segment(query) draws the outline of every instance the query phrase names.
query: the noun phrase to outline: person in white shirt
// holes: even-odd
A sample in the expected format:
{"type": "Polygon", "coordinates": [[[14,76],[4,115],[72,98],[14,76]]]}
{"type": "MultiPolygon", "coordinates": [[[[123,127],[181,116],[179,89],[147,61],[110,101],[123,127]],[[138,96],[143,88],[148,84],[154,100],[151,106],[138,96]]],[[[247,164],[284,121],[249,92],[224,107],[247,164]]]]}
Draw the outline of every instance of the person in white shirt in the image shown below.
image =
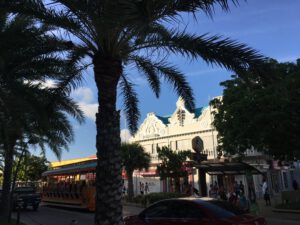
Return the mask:
{"type": "Polygon", "coordinates": [[[263,180],[262,191],[264,198],[264,199],[266,202],[266,206],[271,206],[270,197],[268,186],[266,179],[264,178],[263,180]]]}

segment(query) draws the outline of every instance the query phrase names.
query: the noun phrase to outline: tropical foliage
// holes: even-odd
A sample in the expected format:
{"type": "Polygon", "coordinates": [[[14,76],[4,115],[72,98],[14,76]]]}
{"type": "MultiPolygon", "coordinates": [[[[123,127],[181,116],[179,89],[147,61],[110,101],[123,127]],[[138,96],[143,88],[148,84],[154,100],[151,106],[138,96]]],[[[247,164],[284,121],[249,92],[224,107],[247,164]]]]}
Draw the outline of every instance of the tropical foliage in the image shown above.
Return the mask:
{"type": "Polygon", "coordinates": [[[186,178],[188,175],[187,166],[185,165],[187,160],[192,157],[192,155],[191,151],[172,151],[170,148],[166,147],[161,147],[163,148],[158,148],[157,152],[158,154],[158,159],[162,161],[161,162],[157,167],[157,172],[159,175],[161,180],[163,180],[167,178],[171,178],[174,179],[175,186],[175,190],[176,192],[180,192],[180,178],[186,178]]]}
{"type": "Polygon", "coordinates": [[[4,163],[2,208],[1,213],[7,215],[9,210],[9,196],[12,177],[12,169],[16,146],[23,144],[40,147],[44,152],[46,145],[59,157],[63,149],[67,148],[68,144],[73,140],[73,131],[68,116],[71,116],[80,122],[83,122],[83,115],[81,111],[78,107],[68,95],[71,83],[66,83],[64,75],[69,74],[75,76],[79,74],[76,62],[71,60],[67,55],[71,47],[69,42],[62,41],[58,38],[51,35],[51,27],[40,24],[36,24],[33,19],[22,15],[13,15],[0,10],[0,120],[0,142],[3,152],[4,163]],[[58,82],[59,87],[53,87],[46,85],[49,80],[58,82]]]}
{"type": "Polygon", "coordinates": [[[300,141],[299,139],[300,131],[300,60],[299,58],[296,63],[279,63],[272,59],[263,66],[264,69],[260,75],[249,72],[248,79],[243,79],[234,75],[232,79],[221,83],[224,88],[223,98],[213,100],[212,104],[215,109],[215,119],[214,124],[219,134],[218,139],[219,145],[218,149],[220,154],[238,154],[243,155],[245,151],[253,149],[264,152],[280,160],[300,158],[300,141]]]}
{"type": "MultiPolygon", "coordinates": [[[[72,0],[51,0],[47,1],[27,0],[20,1],[16,0],[3,1],[1,6],[8,8],[12,11],[30,15],[67,33],[66,37],[70,37],[77,42],[77,50],[72,57],[78,59],[90,56],[94,69],[95,80],[98,90],[99,108],[96,117],[97,135],[96,142],[98,162],[96,188],[97,186],[95,223],[116,225],[122,223],[121,191],[122,187],[121,173],[120,128],[119,113],[116,107],[118,86],[123,94],[124,108],[131,132],[136,131],[139,117],[138,99],[133,84],[130,79],[131,74],[124,72],[127,66],[135,66],[147,80],[154,93],[158,98],[161,88],[161,81],[164,80],[171,84],[177,94],[181,96],[185,101],[188,109],[194,109],[194,99],[192,91],[183,74],[167,60],[170,54],[174,54],[193,59],[201,58],[209,64],[217,65],[235,71],[241,71],[261,63],[263,57],[250,47],[230,39],[215,35],[204,34],[200,35],[189,33],[184,29],[179,28],[177,22],[183,18],[181,14],[190,13],[196,17],[196,12],[201,11],[212,17],[216,5],[220,6],[224,11],[229,11],[229,2],[237,3],[237,1],[219,0],[166,0],[162,1],[150,0],[112,0],[94,1],[72,0]]],[[[71,82],[73,77],[67,74],[65,79],[71,82]]]]}
{"type": "Polygon", "coordinates": [[[16,171],[17,167],[17,163],[20,163],[19,172],[18,170],[16,181],[27,182],[33,181],[37,181],[41,180],[42,176],[42,173],[46,171],[48,168],[48,162],[45,156],[36,156],[28,152],[25,156],[20,159],[20,157],[16,157],[14,162],[13,171],[14,172],[16,171]]]}
{"type": "Polygon", "coordinates": [[[128,178],[128,196],[130,200],[134,195],[133,184],[133,174],[134,170],[137,170],[148,169],[150,165],[151,157],[150,159],[150,154],[146,153],[144,149],[140,144],[136,143],[123,143],[121,144],[122,164],[126,172],[126,174],[128,178]]]}

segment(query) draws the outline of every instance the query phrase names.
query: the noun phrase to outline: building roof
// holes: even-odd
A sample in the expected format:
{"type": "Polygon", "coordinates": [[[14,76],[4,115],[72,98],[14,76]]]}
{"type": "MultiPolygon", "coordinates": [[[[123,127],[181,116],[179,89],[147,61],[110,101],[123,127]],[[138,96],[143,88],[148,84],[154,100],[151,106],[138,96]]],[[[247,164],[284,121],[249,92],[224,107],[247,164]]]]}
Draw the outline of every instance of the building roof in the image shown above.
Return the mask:
{"type": "Polygon", "coordinates": [[[210,175],[236,175],[253,174],[251,175],[257,174],[261,174],[263,173],[256,168],[246,163],[242,162],[218,162],[204,161],[200,163],[195,165],[198,168],[202,169],[207,173],[210,175]]]}
{"type": "MultiPolygon", "coordinates": [[[[164,125],[165,124],[166,125],[170,123],[169,120],[169,119],[171,116],[172,115],[162,116],[155,115],[158,119],[162,121],[164,125]]],[[[197,118],[201,115],[203,111],[206,107],[198,107],[200,108],[195,108],[192,113],[196,114],[195,115],[195,118],[197,118]]]]}
{"type": "Polygon", "coordinates": [[[49,170],[43,173],[42,176],[51,176],[58,175],[73,174],[81,172],[92,171],[90,170],[95,170],[97,164],[96,160],[81,164],[76,164],[65,167],[62,168],[49,170]]]}
{"type": "Polygon", "coordinates": [[[194,109],[193,113],[195,114],[195,118],[198,118],[202,113],[205,108],[206,107],[202,107],[194,109]]]}
{"type": "Polygon", "coordinates": [[[95,156],[88,156],[90,157],[78,158],[69,160],[65,160],[53,162],[50,163],[50,168],[54,168],[63,166],[76,163],[79,163],[95,159],[98,157],[95,156]]]}
{"type": "Polygon", "coordinates": [[[165,125],[169,124],[169,120],[167,120],[171,117],[169,116],[156,116],[158,119],[162,121],[165,125]]]}

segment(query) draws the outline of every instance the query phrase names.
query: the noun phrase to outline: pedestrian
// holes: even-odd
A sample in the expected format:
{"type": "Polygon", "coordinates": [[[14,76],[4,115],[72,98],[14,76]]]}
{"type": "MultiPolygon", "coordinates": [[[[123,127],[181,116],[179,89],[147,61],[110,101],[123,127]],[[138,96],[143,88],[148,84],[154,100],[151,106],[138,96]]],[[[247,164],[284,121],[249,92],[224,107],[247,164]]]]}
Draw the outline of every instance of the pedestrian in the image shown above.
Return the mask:
{"type": "Polygon", "coordinates": [[[144,183],[140,182],[140,191],[141,195],[144,195],[144,183]]]}
{"type": "Polygon", "coordinates": [[[209,193],[209,197],[213,198],[217,198],[217,192],[214,187],[212,183],[210,186],[209,193]]]}
{"type": "Polygon", "coordinates": [[[296,180],[294,178],[293,182],[293,186],[294,190],[298,190],[298,184],[296,180]]]}
{"type": "Polygon", "coordinates": [[[148,194],[149,192],[149,186],[147,182],[145,184],[145,194],[148,194]]]}
{"type": "Polygon", "coordinates": [[[238,204],[240,208],[241,209],[245,212],[248,212],[249,210],[249,204],[245,196],[243,191],[240,191],[239,201],[238,204]]]}
{"type": "Polygon", "coordinates": [[[232,205],[236,205],[237,203],[237,196],[235,192],[231,192],[228,200],[230,204],[231,203],[232,205]]]}
{"type": "Polygon", "coordinates": [[[242,181],[241,180],[239,186],[240,192],[243,192],[244,194],[245,190],[244,185],[242,181]]]}
{"type": "Polygon", "coordinates": [[[123,189],[122,193],[123,191],[123,196],[125,196],[126,192],[126,188],[124,184],[123,189]]]}
{"type": "Polygon", "coordinates": [[[224,187],[222,186],[220,186],[219,191],[219,196],[221,200],[226,201],[227,201],[227,198],[224,187]]]}
{"type": "Polygon", "coordinates": [[[266,179],[264,178],[263,180],[262,191],[264,199],[266,203],[266,206],[271,206],[270,197],[269,191],[266,179]]]}
{"type": "Polygon", "coordinates": [[[234,191],[236,195],[237,196],[238,196],[240,191],[239,186],[236,180],[234,183],[234,187],[233,185],[234,189],[234,191]]]}

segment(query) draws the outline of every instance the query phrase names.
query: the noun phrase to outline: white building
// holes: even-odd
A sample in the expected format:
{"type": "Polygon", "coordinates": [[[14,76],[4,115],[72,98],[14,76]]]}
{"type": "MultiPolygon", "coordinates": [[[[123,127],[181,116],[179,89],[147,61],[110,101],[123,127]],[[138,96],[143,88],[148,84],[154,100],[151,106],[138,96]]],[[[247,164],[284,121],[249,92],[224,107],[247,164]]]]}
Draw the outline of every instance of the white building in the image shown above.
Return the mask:
{"type": "MultiPolygon", "coordinates": [[[[151,192],[155,192],[170,191],[170,186],[168,181],[161,181],[156,173],[156,167],[159,162],[157,156],[157,147],[169,146],[173,151],[184,150],[192,150],[192,139],[198,135],[203,141],[204,147],[204,153],[207,154],[208,161],[214,162],[220,162],[217,158],[217,132],[212,125],[213,119],[213,115],[209,106],[197,108],[190,112],[186,109],[183,99],[179,98],[176,104],[176,108],[172,114],[168,116],[161,116],[157,115],[153,112],[149,113],[139,128],[137,133],[128,141],[140,143],[152,157],[151,168],[147,171],[134,171],[134,183],[136,195],[139,193],[139,182],[148,183],[151,192]]],[[[295,169],[299,164],[295,167],[280,167],[267,156],[252,149],[246,151],[247,156],[244,161],[260,171],[268,178],[269,185],[274,194],[278,193],[283,190],[292,190],[292,180],[295,179],[300,183],[299,170],[295,169]]],[[[261,191],[262,175],[245,175],[245,171],[227,171],[233,174],[220,171],[213,176],[206,175],[207,186],[215,181],[223,185],[228,188],[232,185],[234,181],[243,182],[246,186],[245,190],[247,195],[247,183],[253,182],[257,197],[262,197],[261,191]]],[[[197,170],[193,170],[189,177],[189,183],[194,187],[198,189],[198,177],[197,170]]]]}
{"type": "MultiPolygon", "coordinates": [[[[217,141],[216,137],[217,133],[211,125],[212,123],[212,115],[209,107],[196,108],[193,112],[189,112],[186,108],[183,100],[180,97],[176,104],[176,108],[172,115],[168,116],[159,116],[152,112],[147,114],[147,116],[139,128],[135,136],[130,139],[130,142],[139,142],[152,157],[152,167],[146,172],[140,172],[136,171],[134,175],[136,179],[135,181],[136,189],[138,189],[138,182],[147,182],[150,187],[150,192],[158,192],[166,190],[168,188],[156,175],[156,166],[158,162],[157,155],[157,148],[160,147],[167,146],[174,150],[192,150],[192,139],[196,136],[200,136],[204,143],[204,153],[208,154],[208,159],[212,159],[216,158],[216,147],[217,141]]],[[[195,173],[194,176],[189,176],[193,181],[197,187],[197,176],[195,173]]]]}

